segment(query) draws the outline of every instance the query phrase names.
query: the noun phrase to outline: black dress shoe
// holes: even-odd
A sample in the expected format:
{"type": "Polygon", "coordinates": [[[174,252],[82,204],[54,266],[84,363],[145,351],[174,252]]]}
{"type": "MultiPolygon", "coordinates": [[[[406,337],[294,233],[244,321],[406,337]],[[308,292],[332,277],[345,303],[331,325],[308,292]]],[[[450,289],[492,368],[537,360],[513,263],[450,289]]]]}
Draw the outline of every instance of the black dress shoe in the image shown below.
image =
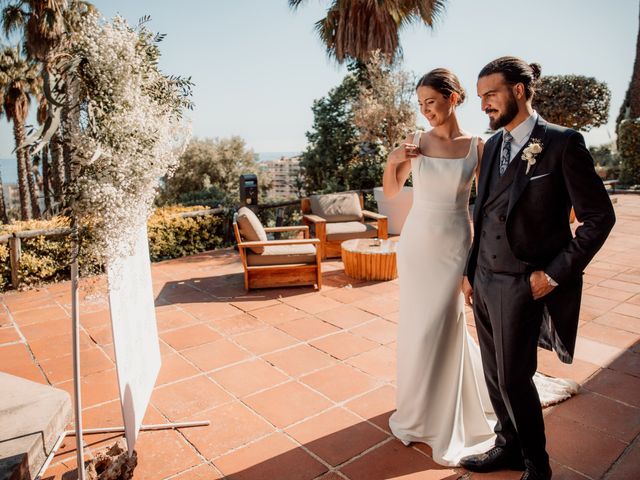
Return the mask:
{"type": "Polygon", "coordinates": [[[552,477],[552,469],[548,466],[544,469],[537,469],[531,466],[527,466],[520,480],[550,480],[552,477]]]}
{"type": "MultiPolygon", "coordinates": [[[[504,469],[521,470],[525,470],[524,461],[519,452],[514,453],[502,447],[494,447],[485,453],[465,457],[460,460],[460,465],[468,470],[481,473],[504,469]]],[[[538,477],[531,477],[531,480],[538,477]]]]}

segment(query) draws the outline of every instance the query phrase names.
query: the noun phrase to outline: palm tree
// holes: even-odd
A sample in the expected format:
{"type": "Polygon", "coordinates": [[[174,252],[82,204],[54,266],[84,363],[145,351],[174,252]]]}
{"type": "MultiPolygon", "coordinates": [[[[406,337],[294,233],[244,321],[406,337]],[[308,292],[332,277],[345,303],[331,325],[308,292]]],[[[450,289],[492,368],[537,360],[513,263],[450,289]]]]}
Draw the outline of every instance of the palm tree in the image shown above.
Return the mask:
{"type": "Polygon", "coordinates": [[[37,96],[41,93],[42,80],[39,74],[39,68],[36,63],[25,59],[21,56],[19,47],[5,47],[0,52],[0,97],[3,101],[3,109],[8,121],[13,121],[14,135],[18,168],[18,179],[21,208],[21,216],[23,220],[29,219],[29,195],[34,215],[39,215],[35,183],[32,172],[32,164],[28,153],[25,148],[20,148],[25,138],[25,122],[27,117],[32,96],[37,96]]]}
{"type": "MultiPolygon", "coordinates": [[[[91,3],[81,0],[13,0],[8,2],[2,12],[2,20],[3,30],[6,36],[21,30],[23,36],[27,57],[42,62],[43,66],[43,72],[51,72],[52,54],[55,48],[63,39],[66,32],[73,31],[84,16],[97,10],[91,3]]],[[[50,176],[56,202],[61,202],[65,171],[70,163],[70,157],[63,160],[64,152],[69,156],[68,149],[63,148],[64,142],[60,131],[56,131],[50,143],[50,150],[52,159],[50,176]]],[[[43,168],[47,165],[45,152],[43,168]]],[[[64,117],[67,112],[62,112],[64,117]]]]}
{"type": "MultiPolygon", "coordinates": [[[[374,51],[378,50],[390,63],[401,51],[398,34],[402,28],[413,23],[420,22],[432,27],[439,16],[444,12],[446,0],[419,0],[413,1],[401,0],[332,0],[325,17],[314,24],[321,41],[326,45],[328,55],[341,63],[346,59],[366,62],[374,51]]],[[[289,7],[296,9],[306,0],[289,0],[289,7]]]]}

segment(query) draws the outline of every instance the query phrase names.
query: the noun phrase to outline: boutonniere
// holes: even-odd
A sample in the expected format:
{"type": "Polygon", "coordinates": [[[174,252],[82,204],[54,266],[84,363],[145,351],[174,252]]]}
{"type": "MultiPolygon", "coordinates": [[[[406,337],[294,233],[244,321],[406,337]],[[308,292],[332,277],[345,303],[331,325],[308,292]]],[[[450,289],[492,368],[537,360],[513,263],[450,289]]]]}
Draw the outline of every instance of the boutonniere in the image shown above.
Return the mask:
{"type": "Polygon", "coordinates": [[[536,164],[536,156],[542,152],[543,146],[542,142],[538,139],[532,138],[526,148],[523,150],[522,159],[527,162],[527,166],[525,174],[529,173],[531,166],[536,164]]]}

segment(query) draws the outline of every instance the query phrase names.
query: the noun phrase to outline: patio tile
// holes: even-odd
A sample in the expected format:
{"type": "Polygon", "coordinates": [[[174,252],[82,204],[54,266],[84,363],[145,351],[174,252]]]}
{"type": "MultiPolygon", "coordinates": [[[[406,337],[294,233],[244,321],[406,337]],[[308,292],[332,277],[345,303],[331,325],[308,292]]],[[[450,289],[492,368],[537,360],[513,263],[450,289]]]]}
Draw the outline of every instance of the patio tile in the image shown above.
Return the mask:
{"type": "Polygon", "coordinates": [[[138,464],[135,470],[135,478],[143,480],[156,480],[160,478],[165,478],[193,466],[200,464],[201,460],[193,449],[178,432],[170,430],[160,430],[158,431],[141,432],[135,447],[138,454],[138,464]]]}
{"type": "Polygon", "coordinates": [[[181,354],[188,359],[201,370],[206,372],[232,364],[239,362],[251,356],[251,354],[239,347],[234,343],[224,338],[223,339],[181,351],[181,354]]]}
{"type": "Polygon", "coordinates": [[[66,332],[71,332],[72,325],[71,324],[71,319],[67,318],[58,318],[60,319],[48,320],[34,323],[21,327],[20,329],[25,338],[30,342],[32,341],[54,337],[66,332]]]}
{"type": "Polygon", "coordinates": [[[361,417],[377,425],[381,428],[388,432],[389,430],[388,420],[390,416],[396,408],[396,389],[389,385],[385,385],[379,388],[354,399],[345,404],[346,408],[352,411],[361,417]]]}
{"type": "Polygon", "coordinates": [[[187,470],[172,478],[172,480],[223,480],[223,476],[216,468],[209,464],[205,463],[198,466],[194,468],[187,470]]]}
{"type": "Polygon", "coordinates": [[[397,326],[393,323],[383,319],[378,318],[361,326],[351,329],[351,332],[358,335],[383,345],[395,341],[397,336],[397,326]]]}
{"type": "Polygon", "coordinates": [[[577,336],[574,357],[574,358],[589,362],[601,366],[605,366],[610,363],[622,353],[622,349],[580,336],[577,336]]]}
{"type": "MultiPolygon", "coordinates": [[[[73,378],[73,356],[71,354],[39,362],[43,370],[48,379],[54,384],[60,383],[69,380],[73,378]]],[[[100,348],[96,347],[80,351],[80,368],[82,376],[89,375],[114,368],[114,364],[105,354],[100,348]]]]}
{"type": "Polygon", "coordinates": [[[208,326],[203,324],[197,324],[165,332],[160,334],[160,338],[177,350],[182,350],[188,348],[193,347],[212,342],[221,338],[221,335],[208,326]]]}
{"type": "Polygon", "coordinates": [[[316,315],[319,318],[334,325],[343,329],[347,329],[371,320],[375,318],[376,316],[359,308],[357,308],[351,305],[342,305],[336,308],[322,312],[316,315]]]}
{"type": "Polygon", "coordinates": [[[248,350],[257,355],[268,353],[300,342],[297,339],[273,327],[270,326],[263,329],[237,335],[233,337],[236,342],[248,350]]]}
{"type": "Polygon", "coordinates": [[[206,321],[212,320],[220,318],[238,315],[243,311],[227,303],[213,300],[202,303],[190,303],[182,304],[181,308],[201,320],[206,321]]]}
{"type": "Polygon", "coordinates": [[[193,366],[178,353],[172,353],[161,358],[161,367],[156,382],[156,386],[158,386],[200,374],[200,370],[193,366]]]}
{"type": "Polygon", "coordinates": [[[595,311],[600,311],[598,312],[604,313],[612,309],[619,304],[617,301],[592,295],[586,293],[582,295],[581,304],[595,311]]]}
{"type": "Polygon", "coordinates": [[[326,409],[331,406],[330,402],[307,387],[297,382],[293,381],[245,398],[244,402],[277,427],[283,428],[326,409]]]}
{"type": "MultiPolygon", "coordinates": [[[[613,279],[609,279],[601,282],[601,286],[614,289],[623,291],[635,294],[640,293],[640,284],[613,279]]],[[[635,260],[637,263],[637,258],[635,260]]]]}
{"type": "Polygon", "coordinates": [[[277,299],[271,298],[261,294],[255,294],[253,295],[247,295],[243,296],[235,297],[234,301],[230,302],[233,306],[240,309],[245,312],[250,312],[254,310],[272,306],[277,305],[280,303],[277,299]]]}
{"type": "Polygon", "coordinates": [[[637,480],[638,476],[638,465],[640,465],[640,438],[637,438],[632,446],[626,450],[624,454],[622,455],[608,472],[607,479],[616,480],[637,480]]]}
{"type": "Polygon", "coordinates": [[[349,332],[341,332],[315,340],[309,343],[319,349],[341,360],[345,359],[380,346],[376,343],[355,335],[349,332]]]}
{"type": "Polygon", "coordinates": [[[597,285],[583,290],[585,294],[587,294],[619,302],[628,300],[630,298],[634,295],[633,293],[620,290],[616,289],[608,288],[601,285],[597,285]]]}
{"type": "Polygon", "coordinates": [[[48,304],[48,305],[16,311],[17,312],[12,312],[13,320],[22,327],[39,323],[62,319],[70,319],[70,316],[68,312],[57,304],[48,304]]]}
{"type": "Polygon", "coordinates": [[[298,339],[303,341],[307,341],[336,332],[340,330],[338,327],[312,316],[308,316],[303,318],[279,324],[277,328],[298,339]]]}
{"type": "Polygon", "coordinates": [[[347,287],[342,287],[333,289],[327,292],[322,292],[322,295],[326,297],[331,298],[339,302],[347,304],[351,303],[368,298],[371,295],[367,292],[357,288],[347,287]]]}
{"type": "Polygon", "coordinates": [[[640,334],[637,334],[611,327],[605,326],[595,322],[591,322],[579,328],[578,333],[581,337],[583,337],[598,341],[605,344],[621,348],[626,348],[633,344],[640,339],[640,334]]]}
{"type": "Polygon", "coordinates": [[[399,300],[391,299],[385,296],[378,295],[370,298],[353,303],[353,305],[366,311],[374,314],[378,316],[383,316],[389,313],[394,312],[399,310],[399,300]]]}
{"type": "Polygon", "coordinates": [[[372,376],[377,378],[392,382],[396,381],[396,372],[397,368],[396,357],[396,352],[386,347],[382,346],[349,358],[346,362],[372,376]]]}
{"type": "Polygon", "coordinates": [[[283,298],[282,301],[298,309],[311,314],[316,314],[342,305],[342,303],[329,297],[325,297],[312,293],[306,295],[294,296],[283,298]]]}
{"type": "MultiPolygon", "coordinates": [[[[107,345],[113,343],[112,328],[110,324],[105,325],[94,327],[85,327],[85,330],[90,338],[93,344],[102,345],[107,345]]],[[[42,339],[46,341],[48,339],[42,339]]]]}
{"type": "Polygon", "coordinates": [[[199,323],[199,320],[192,315],[184,311],[174,308],[170,310],[159,311],[156,307],[156,319],[158,331],[161,332],[199,323]]]}
{"type": "Polygon", "coordinates": [[[430,458],[420,453],[414,449],[403,446],[399,441],[392,440],[358,458],[340,469],[350,480],[385,480],[389,479],[426,480],[457,478],[456,472],[452,469],[439,466],[430,458]]]}
{"type": "Polygon", "coordinates": [[[598,394],[583,390],[579,394],[564,402],[554,407],[549,416],[557,415],[601,431],[607,435],[627,443],[631,442],[640,432],[640,409],[632,407],[598,394]]]}
{"type": "Polygon", "coordinates": [[[624,315],[614,312],[609,312],[595,319],[594,322],[603,325],[634,333],[640,335],[640,319],[630,316],[624,315]]]}
{"type": "Polygon", "coordinates": [[[335,408],[300,423],[287,429],[286,432],[296,440],[332,466],[336,466],[361,453],[387,438],[387,435],[371,425],[363,421],[351,413],[341,408],[335,408]]]}
{"type": "Polygon", "coordinates": [[[281,433],[277,433],[216,459],[214,463],[229,479],[236,480],[255,480],[280,479],[311,480],[326,472],[327,468],[281,433]]]}
{"type": "Polygon", "coordinates": [[[49,384],[42,370],[33,363],[18,363],[11,365],[6,365],[1,362],[0,363],[3,372],[22,378],[43,384],[49,384]]]}
{"type": "Polygon", "coordinates": [[[339,364],[304,376],[299,380],[317,391],[337,402],[341,402],[355,396],[366,392],[376,387],[379,383],[379,381],[347,365],[339,364]]]}
{"type": "Polygon", "coordinates": [[[640,318],[640,305],[636,305],[631,303],[621,303],[613,309],[613,311],[620,314],[629,316],[637,318],[640,318]]]}
{"type": "Polygon", "coordinates": [[[278,302],[274,305],[262,308],[251,311],[251,315],[255,317],[265,324],[276,325],[303,317],[307,315],[304,311],[282,303],[278,302]]]}
{"type": "Polygon", "coordinates": [[[274,432],[274,428],[250,410],[240,402],[232,402],[198,414],[198,420],[208,420],[212,423],[208,426],[179,429],[206,459],[213,459],[258,438],[274,432]]]}
{"type": "Polygon", "coordinates": [[[206,376],[202,375],[201,376],[188,379],[164,386],[157,387],[152,394],[151,401],[162,413],[172,420],[191,416],[231,400],[232,398],[206,376]]]}
{"type": "Polygon", "coordinates": [[[593,478],[601,478],[608,469],[626,448],[626,444],[621,441],[569,419],[552,413],[545,418],[545,426],[547,441],[547,450],[551,458],[558,462],[593,478]]]}
{"type": "Polygon", "coordinates": [[[307,345],[299,345],[264,356],[265,360],[279,368],[292,377],[296,377],[309,372],[335,364],[336,360],[327,354],[307,345]]]}
{"type": "Polygon", "coordinates": [[[604,369],[583,386],[587,389],[593,391],[636,407],[640,407],[640,378],[636,377],[620,372],[608,369],[604,369]]]}
{"type": "Polygon", "coordinates": [[[18,342],[22,340],[15,327],[10,326],[0,328],[0,345],[9,343],[18,342]]]}
{"type": "MultiPolygon", "coordinates": [[[[99,404],[115,400],[119,398],[119,390],[116,369],[112,369],[81,377],[81,401],[83,408],[90,407],[99,404]]],[[[73,404],[74,402],[74,385],[73,379],[56,385],[56,388],[61,388],[68,392],[73,404]]]]}
{"type": "Polygon", "coordinates": [[[106,326],[110,326],[111,322],[110,312],[108,308],[92,312],[85,312],[81,310],[80,315],[80,324],[85,328],[99,327],[106,326]]]}
{"type": "Polygon", "coordinates": [[[573,363],[569,364],[564,363],[559,360],[555,352],[547,351],[549,350],[539,349],[538,354],[538,371],[552,377],[561,378],[567,378],[572,379],[579,383],[582,383],[594,374],[600,370],[600,366],[578,359],[574,359],[573,363]]]}
{"type": "Polygon", "coordinates": [[[289,378],[263,360],[257,359],[253,359],[210,373],[209,376],[217,382],[226,390],[237,397],[242,397],[287,381],[289,378]]]}
{"type": "Polygon", "coordinates": [[[245,313],[241,313],[243,314],[215,319],[206,322],[217,331],[224,335],[231,335],[251,331],[265,327],[265,324],[249,314],[245,313]]]}
{"type": "Polygon", "coordinates": [[[612,362],[609,366],[610,369],[631,375],[638,377],[640,377],[640,354],[632,351],[633,350],[627,350],[621,355],[612,362]]]}

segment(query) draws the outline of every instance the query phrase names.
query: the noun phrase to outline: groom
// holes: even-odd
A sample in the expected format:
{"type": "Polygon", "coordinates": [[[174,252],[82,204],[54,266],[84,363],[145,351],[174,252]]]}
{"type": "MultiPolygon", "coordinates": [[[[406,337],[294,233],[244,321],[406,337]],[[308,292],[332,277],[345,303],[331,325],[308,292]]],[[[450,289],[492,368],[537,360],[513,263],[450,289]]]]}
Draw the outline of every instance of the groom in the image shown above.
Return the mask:
{"type": "Polygon", "coordinates": [[[551,479],[551,471],[545,445],[544,423],[538,395],[532,379],[537,367],[537,346],[555,350],[563,362],[572,363],[577,329],[584,269],[604,242],[615,222],[613,208],[581,135],[570,129],[546,122],[532,108],[532,101],[541,66],[513,57],[502,57],[487,64],[478,75],[477,90],[492,130],[502,129],[487,141],[483,153],[474,213],[474,240],[468,257],[463,286],[466,304],[473,306],[484,370],[492,404],[497,416],[495,447],[483,454],[462,458],[461,465],[469,470],[482,472],[508,468],[524,471],[522,480],[551,479]],[[573,206],[580,225],[572,236],[569,221],[570,211],[573,206]]]}

